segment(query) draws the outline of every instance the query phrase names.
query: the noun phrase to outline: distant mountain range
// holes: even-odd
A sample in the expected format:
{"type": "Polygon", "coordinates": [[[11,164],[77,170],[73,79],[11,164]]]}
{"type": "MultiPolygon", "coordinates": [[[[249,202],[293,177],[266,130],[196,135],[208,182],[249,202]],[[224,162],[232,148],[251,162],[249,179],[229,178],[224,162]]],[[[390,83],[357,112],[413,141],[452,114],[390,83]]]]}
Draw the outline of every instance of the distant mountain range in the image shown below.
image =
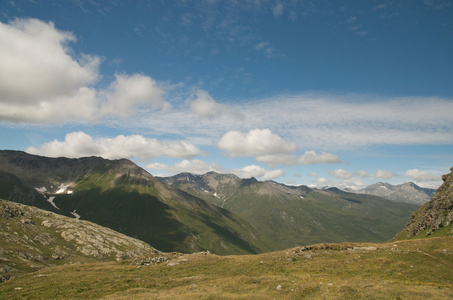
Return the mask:
{"type": "Polygon", "coordinates": [[[165,178],[156,178],[129,160],[109,160],[97,157],[89,157],[77,159],[40,157],[19,151],[0,151],[0,198],[37,207],[71,217],[94,222],[145,242],[162,251],[194,252],[208,250],[217,254],[244,254],[257,253],[322,242],[378,242],[391,239],[408,221],[411,213],[420,205],[391,201],[378,196],[345,192],[335,188],[313,189],[306,186],[289,186],[272,181],[259,181],[254,178],[241,179],[235,175],[210,172],[203,175],[184,173],[165,178]]]}
{"type": "Polygon", "coordinates": [[[241,179],[235,175],[227,175],[210,172],[203,175],[196,175],[188,173],[182,173],[171,177],[157,178],[162,181],[239,215],[282,249],[297,245],[303,245],[324,242],[367,241],[384,241],[392,238],[409,219],[409,214],[420,206],[417,205],[392,201],[371,195],[350,193],[333,188],[323,190],[310,188],[306,186],[289,186],[271,181],[260,182],[254,178],[246,179],[241,179]]]}
{"type": "Polygon", "coordinates": [[[379,196],[393,201],[409,203],[421,205],[429,201],[431,197],[435,194],[436,190],[434,189],[424,188],[420,187],[414,183],[409,182],[402,184],[396,185],[392,185],[388,183],[379,182],[356,192],[357,193],[379,196]]]}

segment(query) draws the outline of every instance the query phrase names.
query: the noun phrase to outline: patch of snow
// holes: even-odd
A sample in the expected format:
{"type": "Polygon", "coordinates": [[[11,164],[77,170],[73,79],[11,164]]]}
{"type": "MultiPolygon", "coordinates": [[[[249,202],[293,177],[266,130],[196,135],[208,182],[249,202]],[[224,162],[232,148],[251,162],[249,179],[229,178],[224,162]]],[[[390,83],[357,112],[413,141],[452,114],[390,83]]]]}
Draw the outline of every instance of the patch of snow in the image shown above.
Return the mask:
{"type": "Polygon", "coordinates": [[[76,208],[74,211],[70,212],[76,219],[80,219],[81,216],[77,213],[76,212],[76,208]]]}
{"type": "Polygon", "coordinates": [[[213,195],[215,197],[219,198],[219,199],[221,198],[217,195],[216,191],[213,195]]]}
{"type": "Polygon", "coordinates": [[[74,192],[70,190],[69,191],[68,189],[67,194],[72,194],[74,192]]]}
{"type": "Polygon", "coordinates": [[[60,184],[59,188],[58,186],[59,190],[56,191],[56,194],[60,194],[65,192],[69,185],[60,184]]]}
{"type": "Polygon", "coordinates": [[[48,200],[47,201],[53,206],[57,209],[59,209],[53,201],[55,198],[56,197],[50,197],[46,199],[48,200]]]}
{"type": "Polygon", "coordinates": [[[302,197],[301,195],[300,198],[304,199],[303,195],[302,197]]]}
{"type": "Polygon", "coordinates": [[[39,193],[43,194],[45,194],[43,193],[47,191],[46,187],[43,187],[39,188],[35,188],[39,193]]]}

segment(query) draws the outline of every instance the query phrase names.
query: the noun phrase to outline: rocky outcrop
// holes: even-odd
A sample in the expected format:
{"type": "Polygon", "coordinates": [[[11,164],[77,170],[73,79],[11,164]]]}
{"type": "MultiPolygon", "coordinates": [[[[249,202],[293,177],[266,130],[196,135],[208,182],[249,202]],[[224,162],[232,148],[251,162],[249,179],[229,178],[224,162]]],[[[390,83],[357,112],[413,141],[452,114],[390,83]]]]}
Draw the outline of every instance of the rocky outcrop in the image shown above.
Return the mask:
{"type": "Polygon", "coordinates": [[[450,169],[452,173],[448,174],[442,176],[443,183],[432,198],[418,210],[412,214],[410,222],[405,227],[402,232],[397,235],[396,239],[401,238],[417,236],[422,232],[426,232],[426,235],[430,235],[442,228],[448,227],[450,230],[449,234],[451,234],[451,227],[453,220],[453,167],[450,169]]]}
{"type": "Polygon", "coordinates": [[[36,208],[0,199],[0,282],[30,271],[62,264],[76,264],[94,261],[106,261],[132,259],[139,257],[155,255],[161,253],[144,242],[124,235],[112,230],[87,221],[79,220],[63,216],[36,208]]]}

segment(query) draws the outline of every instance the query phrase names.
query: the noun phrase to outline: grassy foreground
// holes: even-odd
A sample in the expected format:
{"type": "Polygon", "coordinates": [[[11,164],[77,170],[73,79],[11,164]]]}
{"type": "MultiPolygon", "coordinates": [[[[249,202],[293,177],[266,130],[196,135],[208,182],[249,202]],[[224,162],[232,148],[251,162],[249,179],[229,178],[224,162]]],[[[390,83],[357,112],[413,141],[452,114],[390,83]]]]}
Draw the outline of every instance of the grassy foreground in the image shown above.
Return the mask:
{"type": "Polygon", "coordinates": [[[218,256],[204,253],[186,254],[168,253],[161,257],[162,262],[141,262],[133,261],[59,266],[28,274],[0,284],[0,299],[50,299],[61,298],[94,299],[170,299],[174,298],[191,299],[239,299],[243,298],[264,299],[289,299],[302,297],[320,299],[366,299],[453,299],[453,237],[442,237],[402,241],[383,244],[362,243],[322,244],[257,255],[227,256],[218,256]]]}

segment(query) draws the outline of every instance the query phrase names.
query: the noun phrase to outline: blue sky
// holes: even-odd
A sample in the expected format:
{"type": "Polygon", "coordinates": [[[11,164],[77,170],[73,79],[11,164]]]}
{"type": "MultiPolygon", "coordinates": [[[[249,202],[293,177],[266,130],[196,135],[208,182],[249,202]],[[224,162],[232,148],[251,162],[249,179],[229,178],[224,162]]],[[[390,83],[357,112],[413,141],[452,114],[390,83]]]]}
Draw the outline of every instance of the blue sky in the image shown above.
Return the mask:
{"type": "Polygon", "coordinates": [[[440,0],[410,1],[219,1],[215,0],[179,1],[27,1],[1,1],[0,7],[0,149],[22,150],[38,155],[77,157],[94,155],[112,159],[123,158],[131,159],[154,175],[166,176],[186,171],[201,174],[210,171],[236,174],[244,178],[253,176],[260,180],[271,179],[285,184],[361,188],[381,180],[395,184],[412,181],[422,186],[438,188],[442,174],[448,173],[453,164],[453,2],[440,0]]]}

